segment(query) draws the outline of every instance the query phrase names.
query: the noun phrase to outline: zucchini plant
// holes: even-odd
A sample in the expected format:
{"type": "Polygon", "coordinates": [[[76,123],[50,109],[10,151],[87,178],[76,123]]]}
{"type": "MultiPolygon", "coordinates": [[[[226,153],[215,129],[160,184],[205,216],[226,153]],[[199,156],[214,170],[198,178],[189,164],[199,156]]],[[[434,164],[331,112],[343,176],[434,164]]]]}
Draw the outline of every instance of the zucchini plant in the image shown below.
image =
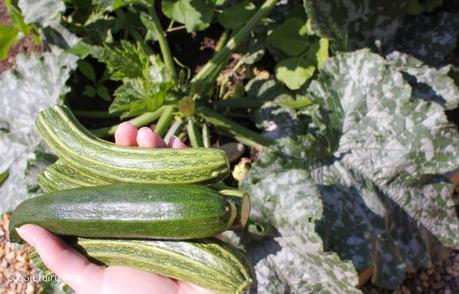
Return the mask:
{"type": "MultiPolygon", "coordinates": [[[[117,6],[106,6],[100,13],[114,13],[119,17],[130,17],[134,11],[140,14],[139,21],[143,29],[143,36],[135,33],[131,41],[121,40],[118,46],[110,44],[100,45],[82,41],[71,50],[83,57],[88,55],[105,64],[112,80],[119,81],[120,85],[114,92],[115,97],[108,110],[110,114],[117,114],[123,119],[128,119],[136,127],[155,124],[154,131],[163,136],[179,135],[187,137],[192,147],[203,147],[210,142],[209,133],[203,129],[211,127],[221,134],[232,137],[249,146],[261,145],[266,146],[270,144],[271,140],[228,118],[221,115],[208,103],[215,93],[215,85],[218,75],[225,67],[234,51],[240,46],[276,5],[277,0],[267,0],[255,10],[254,5],[247,1],[246,5],[252,8],[238,24],[228,24],[226,19],[221,21],[229,28],[223,31],[214,55],[194,76],[190,76],[182,64],[172,56],[167,37],[167,31],[163,29],[153,1],[140,1],[117,6]],[[160,55],[154,53],[148,41],[150,37],[158,43],[160,55]],[[177,65],[183,67],[177,71],[177,65]]],[[[176,21],[185,22],[186,30],[203,29],[205,24],[189,23],[189,19],[183,19],[178,16],[178,10],[184,8],[177,3],[164,0],[161,4],[165,15],[176,21]]],[[[96,136],[103,137],[113,135],[117,125],[91,130],[96,136]]],[[[87,116],[91,114],[76,111],[76,115],[87,116]]],[[[73,23],[69,22],[70,29],[73,23]]]]}

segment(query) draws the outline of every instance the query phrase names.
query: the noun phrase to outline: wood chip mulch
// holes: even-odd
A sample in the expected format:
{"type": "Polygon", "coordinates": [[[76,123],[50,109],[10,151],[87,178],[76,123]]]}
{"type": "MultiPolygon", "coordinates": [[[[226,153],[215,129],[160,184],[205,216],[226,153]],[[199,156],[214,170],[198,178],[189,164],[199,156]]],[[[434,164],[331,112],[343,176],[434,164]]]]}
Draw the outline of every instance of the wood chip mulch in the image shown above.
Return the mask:
{"type": "Polygon", "coordinates": [[[10,242],[7,235],[8,229],[9,217],[8,213],[1,216],[0,223],[0,294],[28,294],[39,293],[40,287],[39,276],[37,271],[29,260],[29,254],[32,249],[28,246],[23,246],[10,242]]]}

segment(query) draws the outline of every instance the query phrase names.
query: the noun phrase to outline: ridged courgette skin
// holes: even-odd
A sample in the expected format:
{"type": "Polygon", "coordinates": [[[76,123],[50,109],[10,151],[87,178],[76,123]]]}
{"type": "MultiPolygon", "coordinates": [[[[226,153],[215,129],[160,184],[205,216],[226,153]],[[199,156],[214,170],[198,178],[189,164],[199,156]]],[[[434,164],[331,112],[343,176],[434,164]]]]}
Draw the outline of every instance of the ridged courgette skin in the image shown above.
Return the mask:
{"type": "Polygon", "coordinates": [[[39,175],[37,179],[38,183],[42,189],[46,193],[69,189],[84,187],[98,186],[103,185],[108,185],[112,182],[94,178],[82,173],[77,170],[66,165],[62,160],[59,160],[54,163],[50,165],[39,175]]]}
{"type": "Polygon", "coordinates": [[[118,146],[112,143],[97,138],[82,126],[66,106],[54,105],[40,112],[36,121],[36,127],[41,136],[53,151],[67,165],[93,178],[111,182],[143,183],[166,184],[209,183],[218,181],[226,177],[229,172],[229,163],[224,151],[211,148],[185,148],[181,149],[161,148],[146,148],[118,146]]]}
{"type": "MultiPolygon", "coordinates": [[[[126,266],[162,275],[191,283],[221,293],[240,293],[249,287],[253,279],[253,274],[249,265],[241,251],[226,243],[214,238],[191,241],[131,240],[87,239],[80,238],[72,246],[88,257],[91,261],[108,266],[126,266]]],[[[46,267],[34,252],[32,258],[37,267],[46,272],[46,267]]]]}
{"type": "MultiPolygon", "coordinates": [[[[38,182],[41,188],[48,193],[62,190],[108,184],[88,177],[69,167],[59,160],[57,162],[47,167],[45,171],[38,177],[38,182]]],[[[236,218],[231,228],[233,230],[240,230],[244,228],[248,220],[250,212],[250,199],[247,193],[238,189],[228,187],[220,183],[210,185],[209,187],[228,198],[228,201],[232,201],[235,205],[237,209],[237,213],[236,218]]]]}
{"type": "Polygon", "coordinates": [[[56,234],[83,237],[90,237],[182,239],[206,238],[220,233],[231,227],[238,213],[236,205],[231,199],[203,186],[191,185],[120,184],[119,184],[82,188],[59,191],[38,196],[22,202],[13,213],[10,225],[10,236],[13,241],[19,242],[20,238],[16,233],[15,228],[25,224],[34,224],[39,225],[56,234]]]}

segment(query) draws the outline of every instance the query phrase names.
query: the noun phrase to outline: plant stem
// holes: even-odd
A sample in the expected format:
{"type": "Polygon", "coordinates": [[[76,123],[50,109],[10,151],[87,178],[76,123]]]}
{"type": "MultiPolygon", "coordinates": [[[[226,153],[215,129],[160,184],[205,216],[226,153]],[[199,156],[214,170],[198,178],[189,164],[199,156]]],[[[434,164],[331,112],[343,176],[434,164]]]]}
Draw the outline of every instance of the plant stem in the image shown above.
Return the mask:
{"type": "Polygon", "coordinates": [[[205,106],[201,106],[197,109],[196,113],[209,123],[213,125],[218,129],[222,130],[226,133],[233,137],[240,142],[247,145],[252,147],[258,145],[267,146],[273,143],[270,139],[264,137],[257,133],[250,130],[239,124],[228,119],[222,115],[205,106]]]}
{"type": "Polygon", "coordinates": [[[119,113],[109,113],[106,111],[94,111],[76,110],[72,110],[73,114],[78,117],[89,118],[109,118],[118,117],[119,115],[119,113]]]}
{"type": "Polygon", "coordinates": [[[184,29],[187,27],[184,25],[181,26],[173,27],[167,29],[167,32],[172,32],[184,29]]]}
{"type": "Polygon", "coordinates": [[[206,123],[203,123],[202,130],[203,144],[205,148],[209,148],[211,147],[211,143],[209,131],[208,127],[206,123]]]}
{"type": "Polygon", "coordinates": [[[221,50],[227,41],[229,36],[229,34],[228,30],[225,30],[221,35],[218,40],[215,48],[215,52],[217,52],[221,50]]]}
{"type": "Polygon", "coordinates": [[[164,137],[164,141],[167,143],[168,143],[171,137],[176,135],[178,131],[182,128],[183,124],[184,123],[180,120],[175,120],[174,122],[169,129],[164,137]]]}
{"type": "Polygon", "coordinates": [[[278,0],[266,0],[264,4],[259,9],[245,25],[233,36],[229,39],[225,46],[214,55],[210,61],[206,63],[203,67],[194,77],[191,82],[192,88],[200,96],[214,81],[217,77],[219,73],[228,61],[233,51],[246,39],[249,34],[258,24],[274,7],[277,1],[278,0]]]}
{"type": "MultiPolygon", "coordinates": [[[[138,128],[149,124],[153,122],[160,117],[165,107],[163,107],[165,106],[161,107],[157,110],[153,112],[148,112],[144,113],[141,115],[130,120],[129,121],[132,125],[138,128]]],[[[102,128],[90,130],[93,134],[99,137],[106,137],[112,135],[114,135],[119,124],[109,127],[102,128]]]]}
{"type": "Polygon", "coordinates": [[[174,80],[177,80],[177,75],[175,67],[170,50],[169,45],[166,38],[166,35],[160,24],[159,19],[155,10],[154,6],[154,1],[152,1],[153,3],[148,9],[153,22],[160,47],[161,52],[166,66],[172,75],[174,80]]]}
{"type": "Polygon", "coordinates": [[[188,119],[187,128],[188,136],[190,140],[191,144],[191,146],[196,148],[199,147],[204,147],[201,134],[195,123],[192,118],[190,118],[188,119]]]}
{"type": "Polygon", "coordinates": [[[0,186],[5,182],[9,175],[8,171],[3,171],[5,172],[0,173],[0,186]]]}
{"type": "Polygon", "coordinates": [[[162,137],[164,136],[171,124],[174,117],[175,106],[171,105],[164,106],[164,110],[159,118],[159,119],[154,130],[154,131],[162,137]]]}

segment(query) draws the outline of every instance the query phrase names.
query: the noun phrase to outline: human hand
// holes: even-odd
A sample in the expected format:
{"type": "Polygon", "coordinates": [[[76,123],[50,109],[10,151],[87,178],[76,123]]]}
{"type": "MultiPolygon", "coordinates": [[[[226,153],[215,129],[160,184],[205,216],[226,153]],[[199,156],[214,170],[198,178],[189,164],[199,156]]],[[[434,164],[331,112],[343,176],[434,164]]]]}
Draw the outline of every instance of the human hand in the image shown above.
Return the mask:
{"type": "MultiPolygon", "coordinates": [[[[81,254],[54,235],[39,226],[28,224],[16,229],[21,238],[35,248],[45,265],[63,281],[79,294],[96,293],[127,293],[131,294],[152,293],[165,294],[170,293],[179,294],[209,294],[214,292],[190,284],[154,274],[123,266],[104,267],[91,263],[81,254]]],[[[115,134],[115,141],[117,145],[129,146],[150,147],[154,148],[167,146],[163,139],[148,128],[137,129],[128,123],[123,123],[118,128],[115,134]]],[[[168,145],[173,148],[183,148],[187,147],[178,138],[172,137],[168,145]]]]}

